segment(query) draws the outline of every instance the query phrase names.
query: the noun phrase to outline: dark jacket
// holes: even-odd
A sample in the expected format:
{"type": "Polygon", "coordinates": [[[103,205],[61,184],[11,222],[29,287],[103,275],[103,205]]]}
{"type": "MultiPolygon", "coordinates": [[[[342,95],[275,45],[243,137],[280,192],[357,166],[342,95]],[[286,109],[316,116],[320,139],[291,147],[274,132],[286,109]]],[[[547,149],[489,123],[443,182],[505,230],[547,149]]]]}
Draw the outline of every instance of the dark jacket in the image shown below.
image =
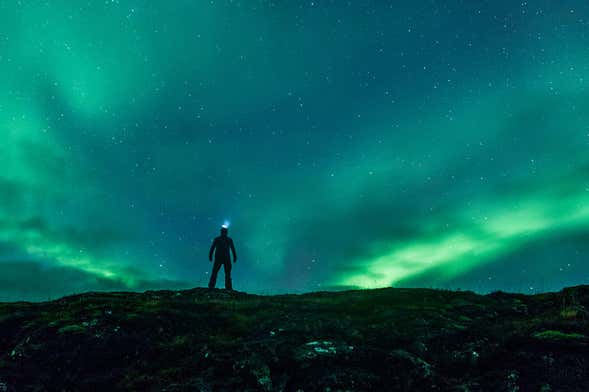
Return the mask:
{"type": "Polygon", "coordinates": [[[236,260],[236,253],[233,241],[229,236],[220,235],[214,239],[210,249],[209,256],[210,261],[215,250],[215,261],[231,261],[230,256],[230,249],[232,253],[234,261],[236,260]]]}

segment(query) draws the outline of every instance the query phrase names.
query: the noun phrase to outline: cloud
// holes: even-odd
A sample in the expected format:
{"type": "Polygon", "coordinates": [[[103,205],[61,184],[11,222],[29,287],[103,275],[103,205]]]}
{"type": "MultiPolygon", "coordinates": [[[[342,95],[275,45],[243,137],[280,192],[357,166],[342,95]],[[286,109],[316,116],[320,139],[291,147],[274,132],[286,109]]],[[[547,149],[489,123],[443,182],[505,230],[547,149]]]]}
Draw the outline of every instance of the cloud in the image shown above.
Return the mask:
{"type": "Polygon", "coordinates": [[[0,262],[0,300],[5,301],[25,300],[30,301],[40,301],[57,298],[66,295],[90,291],[139,291],[163,289],[183,289],[191,287],[191,283],[174,280],[155,280],[139,279],[131,288],[125,281],[115,278],[106,278],[74,268],[50,265],[51,263],[24,260],[11,262],[7,261],[0,262]]]}
{"type": "Polygon", "coordinates": [[[436,133],[451,132],[451,141],[465,143],[467,148],[458,149],[441,145],[431,153],[433,164],[418,175],[408,167],[406,171],[393,169],[399,163],[390,153],[388,178],[384,174],[374,181],[365,175],[344,176],[340,186],[349,191],[348,183],[354,183],[353,193],[343,198],[336,192],[328,194],[333,200],[342,202],[321,205],[290,229],[291,236],[286,242],[284,284],[295,286],[309,279],[337,284],[362,286],[387,285],[422,274],[429,270],[444,271],[448,279],[527,245],[527,241],[540,240],[560,231],[585,230],[589,225],[587,210],[580,207],[587,203],[587,168],[584,124],[566,102],[579,99],[575,94],[549,96],[530,90],[513,95],[495,95],[466,117],[490,118],[482,130],[469,128],[467,120],[451,129],[431,123],[436,133]],[[488,109],[503,105],[512,109],[499,111],[502,117],[491,114],[488,109]],[[524,131],[531,126],[537,136],[531,141],[524,131]],[[312,265],[308,262],[312,257],[319,261],[312,265]],[[314,274],[306,272],[312,267],[314,274]]]}
{"type": "Polygon", "coordinates": [[[589,251],[589,230],[578,233],[562,233],[525,244],[520,248],[509,253],[499,256],[491,263],[480,264],[465,272],[456,276],[448,277],[444,270],[445,266],[436,266],[421,273],[399,280],[395,286],[400,287],[439,287],[453,289],[461,288],[484,292],[497,290],[499,282],[503,290],[520,292],[557,290],[564,286],[579,284],[579,278],[589,277],[589,266],[586,262],[589,251]]]}
{"type": "Polygon", "coordinates": [[[334,280],[334,284],[355,285],[362,287],[381,287],[400,282],[438,268],[440,279],[450,279],[465,273],[479,265],[510,253],[534,241],[541,241],[558,233],[582,231],[589,229],[589,208],[583,206],[588,205],[589,197],[586,191],[578,186],[575,192],[566,192],[571,186],[566,177],[559,182],[551,184],[552,188],[531,189],[526,193],[513,197],[500,197],[477,201],[476,205],[462,209],[446,211],[447,215],[462,222],[448,229],[426,236],[416,237],[407,242],[395,243],[382,247],[382,255],[357,261],[366,268],[361,273],[341,274],[334,280]]]}
{"type": "Polygon", "coordinates": [[[73,248],[78,248],[93,251],[99,251],[122,243],[126,241],[130,238],[130,234],[114,227],[90,227],[82,229],[72,226],[64,226],[59,228],[51,227],[47,221],[41,217],[33,217],[12,223],[12,229],[36,237],[41,237],[50,242],[67,244],[73,248]]]}

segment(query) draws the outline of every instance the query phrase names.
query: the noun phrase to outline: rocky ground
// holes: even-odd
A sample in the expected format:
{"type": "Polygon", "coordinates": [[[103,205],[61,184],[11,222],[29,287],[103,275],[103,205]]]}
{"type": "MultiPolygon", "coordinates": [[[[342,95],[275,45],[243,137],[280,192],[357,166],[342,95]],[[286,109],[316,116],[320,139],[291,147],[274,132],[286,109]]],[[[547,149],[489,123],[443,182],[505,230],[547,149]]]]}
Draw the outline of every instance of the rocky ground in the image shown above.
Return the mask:
{"type": "Polygon", "coordinates": [[[422,289],[387,289],[266,296],[199,288],[182,291],[87,293],[42,303],[0,303],[0,391],[138,390],[143,391],[258,391],[381,391],[589,391],[589,285],[564,289],[560,292],[529,296],[499,292],[483,296],[469,292],[422,289]]]}

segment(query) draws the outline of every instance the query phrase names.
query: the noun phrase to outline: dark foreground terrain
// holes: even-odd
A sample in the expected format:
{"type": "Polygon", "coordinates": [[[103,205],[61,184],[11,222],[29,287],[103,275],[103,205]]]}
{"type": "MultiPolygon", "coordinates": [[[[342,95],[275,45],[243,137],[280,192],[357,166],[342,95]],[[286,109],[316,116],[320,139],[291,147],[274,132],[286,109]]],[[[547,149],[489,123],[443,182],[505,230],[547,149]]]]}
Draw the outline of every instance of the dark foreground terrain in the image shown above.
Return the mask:
{"type": "Polygon", "coordinates": [[[259,296],[236,292],[201,289],[136,293],[87,293],[44,303],[0,303],[0,391],[144,390],[171,391],[215,390],[310,391],[362,390],[405,391],[432,390],[477,391],[589,391],[589,286],[580,286],[553,293],[530,296],[498,292],[484,296],[473,293],[423,289],[387,289],[339,292],[322,292],[299,295],[259,296]]]}

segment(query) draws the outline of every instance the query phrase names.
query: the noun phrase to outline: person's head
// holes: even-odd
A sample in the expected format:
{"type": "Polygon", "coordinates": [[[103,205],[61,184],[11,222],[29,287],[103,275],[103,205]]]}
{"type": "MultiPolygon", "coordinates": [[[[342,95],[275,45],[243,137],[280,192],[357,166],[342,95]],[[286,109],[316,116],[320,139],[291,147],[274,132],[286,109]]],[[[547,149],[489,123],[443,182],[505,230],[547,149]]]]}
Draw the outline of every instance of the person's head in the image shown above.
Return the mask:
{"type": "Polygon", "coordinates": [[[220,230],[221,234],[222,235],[226,236],[228,232],[228,228],[224,225],[223,225],[220,230]]]}

